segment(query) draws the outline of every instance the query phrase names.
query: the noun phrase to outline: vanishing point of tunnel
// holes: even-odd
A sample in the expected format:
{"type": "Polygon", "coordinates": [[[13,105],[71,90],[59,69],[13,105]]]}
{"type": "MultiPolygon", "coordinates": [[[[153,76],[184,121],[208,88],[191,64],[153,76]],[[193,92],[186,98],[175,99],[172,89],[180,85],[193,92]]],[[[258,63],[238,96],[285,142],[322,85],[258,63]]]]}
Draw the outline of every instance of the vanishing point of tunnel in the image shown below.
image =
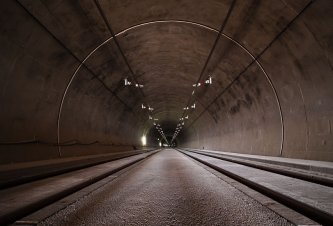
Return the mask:
{"type": "MultiPolygon", "coordinates": [[[[291,219],[301,219],[297,214],[309,217],[301,223],[318,222],[325,225],[333,221],[333,0],[76,0],[3,0],[0,4],[0,193],[4,199],[0,205],[0,223],[12,223],[46,206],[89,185],[71,185],[64,193],[47,194],[41,201],[21,200],[32,195],[22,192],[18,197],[12,189],[33,190],[38,186],[44,186],[43,191],[53,191],[58,185],[46,186],[44,181],[75,173],[81,178],[97,178],[96,171],[82,171],[95,167],[115,167],[112,172],[98,177],[93,183],[112,177],[93,197],[75,198],[77,207],[68,207],[61,216],[60,211],[39,221],[43,225],[101,225],[280,225],[299,224],[268,205],[270,199],[297,212],[291,219]],[[295,202],[280,201],[274,188],[281,185],[280,192],[296,189],[295,202]],[[261,199],[243,190],[244,186],[268,197],[268,201],[253,201],[261,199]],[[252,181],[236,187],[242,180],[268,178],[254,182],[259,184],[257,189],[252,181]],[[303,210],[298,203],[312,199],[303,210]],[[275,177],[262,174],[261,170],[269,170],[275,177]],[[283,179],[281,175],[293,179],[290,183],[283,179]],[[327,196],[315,199],[319,193],[327,196]],[[26,201],[29,205],[17,207],[26,201]]],[[[43,192],[34,194],[40,198],[43,192]]]]}

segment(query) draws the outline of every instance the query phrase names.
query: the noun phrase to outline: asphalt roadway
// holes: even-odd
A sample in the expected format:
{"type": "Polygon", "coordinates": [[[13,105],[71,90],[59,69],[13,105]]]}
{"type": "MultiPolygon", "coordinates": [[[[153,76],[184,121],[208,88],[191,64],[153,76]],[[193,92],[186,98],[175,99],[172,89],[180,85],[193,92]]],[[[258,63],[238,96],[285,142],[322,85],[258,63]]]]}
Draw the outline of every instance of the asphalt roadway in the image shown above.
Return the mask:
{"type": "Polygon", "coordinates": [[[254,225],[291,225],[288,221],[240,191],[183,154],[171,149],[166,149],[145,160],[132,169],[111,182],[84,197],[40,223],[40,225],[137,225],[254,225]]]}

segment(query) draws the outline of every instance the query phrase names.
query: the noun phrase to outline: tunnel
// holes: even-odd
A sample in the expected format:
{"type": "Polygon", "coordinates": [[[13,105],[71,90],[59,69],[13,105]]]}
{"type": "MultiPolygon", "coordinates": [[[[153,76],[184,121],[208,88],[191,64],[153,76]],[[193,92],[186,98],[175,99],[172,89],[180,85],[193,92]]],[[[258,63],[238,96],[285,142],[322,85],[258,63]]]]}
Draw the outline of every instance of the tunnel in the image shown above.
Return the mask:
{"type": "Polygon", "coordinates": [[[1,24],[1,78],[1,150],[2,162],[23,161],[66,156],[102,153],[118,149],[128,150],[134,147],[142,147],[141,137],[149,134],[147,146],[158,146],[157,138],[164,139],[154,124],[158,124],[172,138],[177,128],[182,127],[176,137],[178,146],[219,150],[230,152],[319,160],[333,161],[332,144],[333,79],[332,74],[332,32],[331,1],[279,1],[272,3],[261,1],[238,2],[231,7],[231,1],[108,1],[11,1],[2,3],[1,24]],[[204,83],[211,78],[211,84],[204,83]],[[132,85],[125,85],[125,79],[132,85]]]}
{"type": "Polygon", "coordinates": [[[273,1],[251,0],[245,1],[223,0],[140,0],[72,0],[10,0],[1,2],[0,61],[0,104],[0,165],[17,164],[40,161],[173,147],[257,156],[333,162],[333,137],[332,133],[333,111],[333,19],[332,14],[333,4],[332,0],[285,0],[273,1]]]}

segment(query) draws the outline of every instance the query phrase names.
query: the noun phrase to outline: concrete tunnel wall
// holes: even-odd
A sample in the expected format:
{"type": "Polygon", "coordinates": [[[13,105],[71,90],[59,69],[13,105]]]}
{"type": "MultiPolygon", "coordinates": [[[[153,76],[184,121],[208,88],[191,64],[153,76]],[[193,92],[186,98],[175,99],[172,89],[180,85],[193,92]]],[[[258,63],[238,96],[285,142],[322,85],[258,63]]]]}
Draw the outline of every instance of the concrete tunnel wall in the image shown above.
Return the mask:
{"type": "Polygon", "coordinates": [[[213,85],[199,87],[191,98],[193,85],[198,78],[232,2],[228,0],[185,0],[179,1],[135,0],[63,1],[10,0],[1,2],[0,68],[1,74],[0,149],[1,163],[57,158],[60,150],[62,156],[94,154],[130,150],[141,147],[140,139],[143,134],[148,135],[148,146],[157,145],[157,133],[146,111],[140,108],[142,103],[147,103],[154,108],[153,117],[158,119],[166,135],[171,137],[189,97],[196,103],[196,109],[186,112],[190,116],[177,139],[178,146],[263,155],[333,161],[332,122],[333,118],[332,17],[333,2],[329,0],[269,1],[237,1],[203,74],[203,78],[213,76],[213,85]],[[124,78],[131,78],[131,69],[138,83],[144,84],[141,94],[138,88],[124,86],[124,78]],[[123,57],[110,31],[111,27],[128,62],[123,57]],[[58,149],[57,143],[63,145],[58,149]]]}

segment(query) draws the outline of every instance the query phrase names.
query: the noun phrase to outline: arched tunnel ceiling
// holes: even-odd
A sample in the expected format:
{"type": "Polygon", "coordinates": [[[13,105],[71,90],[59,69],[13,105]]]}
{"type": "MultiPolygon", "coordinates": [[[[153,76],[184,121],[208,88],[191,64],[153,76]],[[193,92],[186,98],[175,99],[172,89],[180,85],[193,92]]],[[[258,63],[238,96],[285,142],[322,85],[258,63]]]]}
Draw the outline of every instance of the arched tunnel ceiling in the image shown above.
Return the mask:
{"type": "MultiPolygon", "coordinates": [[[[322,156],[327,156],[331,142],[327,140],[331,132],[324,138],[319,138],[311,144],[311,131],[316,123],[323,115],[313,113],[313,124],[308,124],[317,102],[310,97],[319,88],[311,89],[311,80],[326,92],[315,96],[325,104],[332,104],[330,87],[324,87],[332,78],[331,58],[323,56],[331,53],[330,38],[333,34],[329,26],[333,20],[328,16],[333,4],[329,1],[311,1],[307,0],[289,1],[236,1],[233,9],[231,0],[172,0],[168,1],[146,0],[99,0],[67,1],[20,0],[3,4],[2,23],[10,18],[10,23],[2,28],[3,39],[10,39],[19,50],[7,50],[21,57],[24,73],[8,69],[14,77],[4,79],[18,89],[17,82],[22,82],[23,89],[3,92],[4,103],[16,95],[18,102],[8,112],[1,115],[4,119],[12,117],[10,111],[22,111],[22,124],[15,125],[3,122],[8,131],[3,137],[3,142],[29,139],[29,131],[42,140],[61,143],[73,139],[86,142],[100,141],[105,143],[136,144],[142,134],[148,133],[156,136],[156,132],[149,132],[153,127],[153,120],[149,120],[149,115],[158,119],[168,136],[172,136],[180,117],[189,115],[189,119],[185,121],[183,142],[185,146],[200,147],[205,146],[215,149],[249,153],[257,153],[271,155],[282,155],[282,149],[296,149],[299,153],[312,148],[319,142],[325,142],[322,156]],[[193,86],[199,78],[202,70],[201,84],[211,75],[213,84],[198,87],[192,96],[193,86]],[[123,84],[126,77],[130,82],[145,85],[141,89],[123,84]],[[15,75],[34,74],[34,78],[15,79],[15,75]],[[317,70],[322,80],[307,75],[317,70]],[[24,90],[34,93],[27,97],[17,95],[24,90]],[[142,104],[150,106],[155,109],[151,112],[141,108],[142,104]],[[302,130],[302,139],[293,135],[296,130],[302,130]],[[197,107],[184,112],[184,108],[194,103],[197,107]],[[21,108],[28,102],[32,102],[27,109],[21,108]],[[37,93],[30,90],[30,86],[41,91],[37,93]],[[305,138],[305,144],[292,145],[295,141],[304,143],[305,138]],[[220,35],[219,31],[223,23],[226,23],[220,35]],[[34,128],[28,123],[33,118],[34,128]],[[296,119],[298,114],[305,119],[296,119]],[[33,63],[26,59],[27,54],[33,63]],[[47,96],[48,101],[41,100],[47,96]],[[304,103],[299,106],[294,103],[304,103]]],[[[330,125],[332,107],[323,112],[330,125]]],[[[312,153],[304,158],[316,158],[312,153]]],[[[295,157],[302,154],[289,155],[295,157]]]]}
{"type": "MultiPolygon", "coordinates": [[[[217,36],[217,32],[232,1],[219,3],[215,1],[195,4],[184,1],[184,8],[196,8],[188,15],[180,10],[176,13],[174,8],[179,8],[179,2],[159,2],[137,3],[132,2],[116,3],[109,1],[100,1],[102,11],[113,28],[121,47],[139,82],[145,85],[143,91],[146,95],[145,101],[155,108],[154,114],[158,114],[161,120],[176,120],[180,117],[190,95],[192,91],[192,86],[196,81],[217,36]],[[172,118],[165,118],[168,114],[172,118]],[[178,18],[177,22],[171,19],[178,18]],[[211,29],[205,25],[211,26],[214,30],[211,29]],[[172,116],[168,112],[173,112],[172,116]]],[[[251,16],[262,17],[257,26],[267,26],[271,31],[264,33],[262,41],[257,40],[257,36],[248,34],[250,40],[242,40],[243,43],[253,43],[253,39],[260,45],[250,49],[262,50],[271,39],[292,19],[293,13],[282,2],[281,5],[272,7],[268,4],[263,7],[268,7],[269,12],[265,9],[266,14],[272,14],[278,10],[285,10],[284,18],[271,18],[275,23],[280,22],[279,28],[272,29],[269,21],[257,11],[264,6],[241,6],[235,9],[234,15],[244,15],[233,21],[238,28],[234,35],[241,36],[252,22],[246,19],[251,16]]],[[[213,72],[217,66],[214,60],[221,64],[221,72],[213,75],[222,87],[228,85],[230,78],[223,82],[222,76],[227,77],[235,76],[252,60],[246,52],[229,40],[221,40],[220,47],[212,60],[211,66],[207,71],[213,72]]],[[[90,68],[98,70],[98,74],[106,74],[104,79],[109,81],[104,83],[112,89],[112,83],[121,84],[124,76],[129,73],[122,60],[114,47],[111,51],[107,49],[100,55],[95,54],[91,55],[86,64],[90,68]],[[114,75],[119,70],[119,75],[118,82],[114,75]],[[106,68],[105,59],[110,65],[106,68]]],[[[46,7],[57,19],[58,23],[64,24],[59,18],[67,19],[63,14],[67,9],[80,8],[67,2],[63,2],[46,7]],[[62,14],[57,15],[57,8],[62,14]]],[[[120,92],[120,96],[131,106],[135,105],[137,111],[140,106],[140,101],[131,102],[132,97],[120,92]]],[[[209,99],[198,102],[204,108],[215,95],[211,93],[210,95],[198,94],[204,98],[209,99]]],[[[96,33],[85,32],[80,31],[82,36],[89,36],[83,40],[93,40],[96,33]]],[[[72,22],[76,23],[86,21],[85,17],[72,22]]],[[[69,11],[68,19],[72,19],[73,12],[69,11]]],[[[211,92],[218,92],[220,87],[213,88],[211,92]]],[[[233,23],[229,22],[228,27],[232,28],[233,23]]],[[[261,34],[260,29],[252,31],[261,34]]],[[[75,28],[73,36],[78,36],[75,28]]],[[[80,41],[80,50],[84,49],[80,41]]],[[[104,24],[100,17],[99,23],[104,24]]],[[[88,13],[80,12],[82,16],[88,13]]],[[[82,9],[88,8],[81,5],[82,9]]],[[[224,32],[228,35],[228,29],[224,32]]],[[[85,41],[83,44],[90,44],[85,41]]]]}

